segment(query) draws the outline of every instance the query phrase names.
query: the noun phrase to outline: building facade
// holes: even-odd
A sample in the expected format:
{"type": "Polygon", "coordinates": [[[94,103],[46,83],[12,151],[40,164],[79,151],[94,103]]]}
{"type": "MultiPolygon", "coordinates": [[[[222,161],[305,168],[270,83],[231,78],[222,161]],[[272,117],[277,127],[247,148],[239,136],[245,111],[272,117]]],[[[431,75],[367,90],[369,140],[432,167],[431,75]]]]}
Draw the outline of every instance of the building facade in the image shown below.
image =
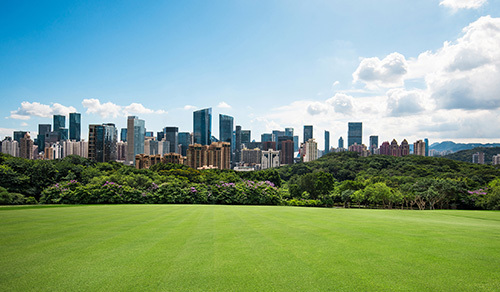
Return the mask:
{"type": "Polygon", "coordinates": [[[79,113],[70,113],[69,116],[69,140],[72,140],[78,142],[81,140],[81,114],[79,113]]]}
{"type": "Polygon", "coordinates": [[[281,166],[280,165],[280,152],[278,151],[272,150],[268,150],[266,151],[262,151],[261,164],[261,169],[267,169],[277,167],[281,166]]]}
{"type": "Polygon", "coordinates": [[[303,135],[303,139],[304,143],[305,143],[311,139],[313,139],[313,126],[311,125],[306,125],[304,126],[303,135]]]}
{"type": "Polygon", "coordinates": [[[193,113],[193,128],[194,142],[195,144],[208,145],[210,144],[211,134],[211,126],[212,108],[208,108],[206,109],[198,110],[193,113]]]}
{"type": "Polygon", "coordinates": [[[109,124],[95,125],[89,125],[89,131],[88,158],[98,162],[102,162],[117,161],[117,139],[118,135],[117,130],[114,124],[108,123],[109,124]]]}
{"type": "MultiPolygon", "coordinates": [[[[146,132],[145,125],[145,121],[140,119],[136,116],[128,116],[127,123],[127,162],[131,163],[135,162],[135,156],[138,154],[143,154],[144,150],[145,132],[146,132]]],[[[90,154],[90,148],[89,150],[89,156],[90,154]]]]}
{"type": "Polygon", "coordinates": [[[362,123],[360,122],[349,122],[348,125],[348,143],[347,148],[355,143],[359,145],[363,144],[362,143],[362,123]]]}

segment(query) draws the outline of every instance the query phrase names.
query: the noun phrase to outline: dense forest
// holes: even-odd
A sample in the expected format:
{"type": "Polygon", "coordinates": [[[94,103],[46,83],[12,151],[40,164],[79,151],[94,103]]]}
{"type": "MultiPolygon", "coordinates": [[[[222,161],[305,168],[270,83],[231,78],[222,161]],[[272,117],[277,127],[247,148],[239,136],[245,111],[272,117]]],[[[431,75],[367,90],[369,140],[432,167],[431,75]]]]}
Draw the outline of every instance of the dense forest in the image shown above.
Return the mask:
{"type": "Polygon", "coordinates": [[[472,155],[479,152],[483,152],[484,154],[484,159],[486,164],[491,164],[492,162],[492,156],[500,154],[500,147],[476,147],[476,148],[468,150],[464,150],[460,151],[450,154],[444,156],[444,158],[446,158],[459,161],[468,162],[472,162],[472,155]]]}
{"type": "Polygon", "coordinates": [[[353,152],[328,154],[315,161],[254,172],[236,172],[232,170],[195,170],[183,165],[169,164],[157,164],[149,169],[140,170],[114,162],[98,163],[75,155],[57,160],[29,160],[0,154],[0,204],[113,204],[117,203],[152,204],[229,204],[314,206],[331,207],[428,209],[445,208],[472,209],[500,209],[500,168],[489,165],[481,165],[440,158],[414,156],[396,157],[381,155],[362,157],[353,152]]]}

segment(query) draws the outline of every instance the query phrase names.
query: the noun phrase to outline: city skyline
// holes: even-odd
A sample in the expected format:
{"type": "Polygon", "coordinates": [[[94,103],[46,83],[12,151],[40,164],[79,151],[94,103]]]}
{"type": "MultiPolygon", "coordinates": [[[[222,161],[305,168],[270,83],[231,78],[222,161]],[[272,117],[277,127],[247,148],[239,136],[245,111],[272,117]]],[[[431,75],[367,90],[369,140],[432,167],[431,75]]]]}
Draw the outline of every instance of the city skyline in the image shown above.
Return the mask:
{"type": "Polygon", "coordinates": [[[38,124],[52,124],[52,115],[65,115],[67,130],[70,112],[81,113],[81,138],[88,140],[88,125],[114,123],[117,129],[127,128],[127,116],[134,115],[145,121],[147,131],[158,132],[167,127],[178,127],[179,132],[192,132],[192,111],[212,107],[212,136],[219,137],[219,114],[234,117],[234,124],[252,131],[252,138],[258,141],[261,134],[292,127],[303,142],[303,125],[312,125],[319,149],[324,149],[324,139],[320,138],[325,130],[330,132],[331,142],[342,136],[347,141],[348,121],[363,122],[363,143],[368,145],[369,136],[380,136],[380,142],[391,139],[414,141],[428,137],[431,143],[449,140],[460,142],[500,142],[500,85],[495,81],[500,79],[500,2],[495,0],[485,1],[431,0],[417,2],[359,1],[355,4],[318,1],[307,2],[255,1],[251,3],[233,2],[185,2],[181,4],[145,2],[141,5],[130,3],[113,4],[81,3],[0,3],[0,89],[1,107],[0,140],[16,131],[28,131],[36,139],[38,124]]]}

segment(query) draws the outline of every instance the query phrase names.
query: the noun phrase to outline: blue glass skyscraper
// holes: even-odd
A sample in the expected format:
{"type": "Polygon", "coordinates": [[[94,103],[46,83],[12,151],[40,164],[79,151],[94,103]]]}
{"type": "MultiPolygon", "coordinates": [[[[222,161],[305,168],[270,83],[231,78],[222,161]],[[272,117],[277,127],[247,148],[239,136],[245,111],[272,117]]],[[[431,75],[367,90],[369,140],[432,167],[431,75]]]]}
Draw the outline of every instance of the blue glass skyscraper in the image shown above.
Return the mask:
{"type": "Polygon", "coordinates": [[[363,144],[362,143],[362,123],[360,122],[349,122],[348,125],[348,147],[356,143],[359,145],[363,144]]]}
{"type": "Polygon", "coordinates": [[[234,142],[232,140],[232,135],[234,128],[234,118],[231,116],[220,114],[219,117],[219,141],[222,142],[229,142],[233,146],[234,142]]]}
{"type": "Polygon", "coordinates": [[[177,153],[179,152],[178,149],[179,142],[178,137],[178,127],[166,127],[163,129],[165,140],[169,142],[170,148],[170,152],[173,153],[177,153]]]}
{"type": "Polygon", "coordinates": [[[81,139],[81,114],[79,113],[70,113],[69,116],[69,139],[72,140],[79,142],[81,139]]]}
{"type": "Polygon", "coordinates": [[[144,154],[144,149],[145,131],[146,133],[145,125],[145,121],[140,119],[135,116],[129,116],[127,122],[127,161],[130,163],[135,161],[135,156],[138,154],[144,154]]]}
{"type": "Polygon", "coordinates": [[[308,141],[308,140],[313,138],[313,126],[311,125],[305,125],[304,127],[304,131],[303,135],[304,141],[303,141],[304,143],[308,141]]]}
{"type": "Polygon", "coordinates": [[[325,130],[325,151],[324,149],[325,154],[329,153],[330,147],[330,132],[325,130]]]}
{"type": "Polygon", "coordinates": [[[205,109],[199,110],[193,113],[193,125],[194,143],[204,145],[209,145],[211,136],[211,126],[212,108],[205,109]]]}

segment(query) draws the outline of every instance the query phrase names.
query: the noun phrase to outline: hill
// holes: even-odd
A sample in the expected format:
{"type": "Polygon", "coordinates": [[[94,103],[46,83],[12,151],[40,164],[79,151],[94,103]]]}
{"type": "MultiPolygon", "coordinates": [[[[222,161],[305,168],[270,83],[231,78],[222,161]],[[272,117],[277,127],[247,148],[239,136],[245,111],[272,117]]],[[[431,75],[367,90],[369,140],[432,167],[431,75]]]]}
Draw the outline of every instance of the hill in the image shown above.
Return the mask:
{"type": "Polygon", "coordinates": [[[438,143],[434,143],[430,146],[430,150],[431,149],[442,152],[443,151],[450,151],[455,152],[463,150],[468,150],[479,147],[500,147],[500,143],[489,143],[485,144],[477,143],[456,143],[452,141],[443,141],[445,142],[438,143]]]}
{"type": "Polygon", "coordinates": [[[472,155],[478,152],[483,152],[485,155],[485,163],[490,165],[492,161],[492,157],[495,155],[500,154],[500,147],[477,147],[472,149],[459,151],[455,153],[449,154],[443,157],[450,159],[458,161],[468,162],[472,162],[472,155]]]}

